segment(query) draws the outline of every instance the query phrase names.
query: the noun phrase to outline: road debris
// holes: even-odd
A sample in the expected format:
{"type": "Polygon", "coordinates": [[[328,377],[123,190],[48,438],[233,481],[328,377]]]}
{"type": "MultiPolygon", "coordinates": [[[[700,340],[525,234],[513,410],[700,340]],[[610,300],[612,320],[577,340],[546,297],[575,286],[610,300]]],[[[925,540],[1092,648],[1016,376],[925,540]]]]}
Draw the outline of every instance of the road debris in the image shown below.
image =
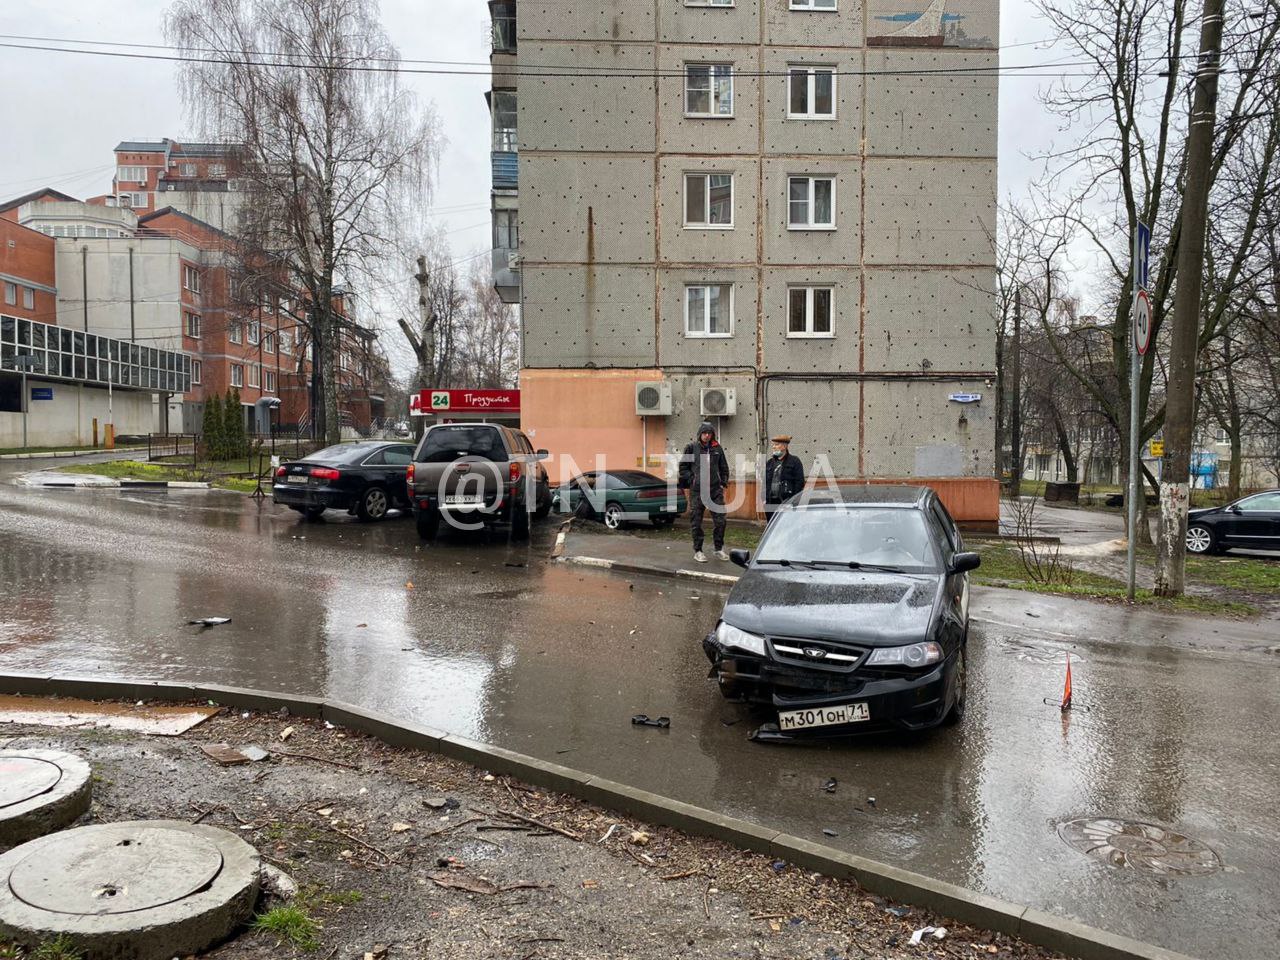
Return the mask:
{"type": "Polygon", "coordinates": [[[601,838],[596,842],[603,845],[621,825],[617,823],[613,823],[601,838]]]}
{"type": "Polygon", "coordinates": [[[652,719],[643,713],[632,717],[631,721],[632,725],[653,727],[665,729],[670,727],[670,718],[663,716],[652,719]]]}
{"type": "Polygon", "coordinates": [[[198,625],[204,628],[208,628],[232,622],[230,617],[223,617],[211,616],[207,617],[188,620],[188,625],[198,625]]]}
{"type": "Polygon", "coordinates": [[[241,750],[224,743],[200,744],[199,749],[208,757],[223,766],[232,766],[250,763],[252,759],[241,750]]]}
{"type": "Polygon", "coordinates": [[[290,876],[280,869],[269,863],[263,863],[260,868],[260,881],[263,890],[270,895],[284,901],[292,900],[298,893],[298,884],[290,876]]]}
{"type": "Polygon", "coordinates": [[[278,739],[281,741],[286,741],[294,734],[295,730],[294,726],[289,726],[280,732],[278,739]]]}
{"type": "Polygon", "coordinates": [[[491,895],[525,889],[547,889],[548,885],[530,882],[519,882],[503,885],[499,885],[484,877],[470,877],[455,873],[443,872],[428,875],[429,879],[439,887],[462,890],[467,892],[484,895],[491,895]]]}
{"type": "Polygon", "coordinates": [[[391,832],[397,834],[407,832],[413,828],[410,824],[402,822],[395,822],[391,828],[391,832]]]}
{"type": "Polygon", "coordinates": [[[914,931],[909,941],[910,945],[916,946],[921,944],[923,938],[927,936],[937,940],[943,940],[947,934],[947,929],[944,927],[927,926],[914,931]]]}
{"type": "Polygon", "coordinates": [[[833,829],[829,828],[823,828],[822,832],[824,836],[831,837],[833,838],[839,836],[838,832],[833,829]]]}
{"type": "Polygon", "coordinates": [[[839,782],[833,777],[826,780],[822,787],[823,791],[830,794],[835,793],[839,782]]]}
{"type": "Polygon", "coordinates": [[[650,844],[651,838],[649,834],[643,831],[634,831],[630,834],[629,841],[630,843],[637,846],[646,846],[650,844]]]}

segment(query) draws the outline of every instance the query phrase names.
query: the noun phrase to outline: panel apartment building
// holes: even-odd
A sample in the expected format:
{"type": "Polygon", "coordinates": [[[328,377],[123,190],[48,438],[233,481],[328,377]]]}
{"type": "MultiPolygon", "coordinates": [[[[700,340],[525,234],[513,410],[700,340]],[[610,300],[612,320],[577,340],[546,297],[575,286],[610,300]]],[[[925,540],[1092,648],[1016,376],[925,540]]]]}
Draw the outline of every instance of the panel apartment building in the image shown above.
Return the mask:
{"type": "MultiPolygon", "coordinates": [[[[998,3],[989,0],[506,0],[490,3],[494,40],[492,68],[494,271],[498,292],[521,305],[523,318],[522,419],[539,445],[589,465],[598,453],[627,468],[682,449],[704,418],[716,421],[728,452],[753,457],[779,432],[795,436],[793,450],[807,460],[824,453],[838,478],[927,480],[961,519],[991,522],[999,510],[994,473],[994,233],[996,196],[998,3]]],[[[749,488],[755,480],[749,465],[738,478],[749,488]]]]}

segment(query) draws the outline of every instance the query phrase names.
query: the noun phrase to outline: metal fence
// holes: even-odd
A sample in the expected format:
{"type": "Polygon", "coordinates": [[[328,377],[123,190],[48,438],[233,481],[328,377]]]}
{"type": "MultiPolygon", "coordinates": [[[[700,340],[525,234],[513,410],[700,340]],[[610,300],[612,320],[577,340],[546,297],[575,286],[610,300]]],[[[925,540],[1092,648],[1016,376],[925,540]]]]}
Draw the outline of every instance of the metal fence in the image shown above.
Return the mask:
{"type": "Polygon", "coordinates": [[[148,461],[164,460],[189,465],[194,469],[198,461],[199,438],[196,434],[148,434],[147,439],[147,455],[148,461]]]}

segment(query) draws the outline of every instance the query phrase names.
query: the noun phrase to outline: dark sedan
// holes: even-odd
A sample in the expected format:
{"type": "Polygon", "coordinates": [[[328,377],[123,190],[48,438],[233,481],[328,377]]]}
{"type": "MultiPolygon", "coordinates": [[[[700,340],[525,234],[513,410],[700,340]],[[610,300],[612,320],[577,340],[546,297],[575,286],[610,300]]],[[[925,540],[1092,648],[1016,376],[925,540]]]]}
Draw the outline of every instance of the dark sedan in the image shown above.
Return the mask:
{"type": "Polygon", "coordinates": [[[341,444],[323,449],[300,460],[284,464],[276,469],[273,486],[274,501],[301,513],[309,519],[318,519],[327,508],[345,510],[365,521],[381,520],[393,508],[408,509],[406,471],[412,460],[414,448],[412,444],[379,441],[341,444]]]}
{"type": "Polygon", "coordinates": [[[771,719],[752,734],[757,741],[830,736],[885,729],[914,730],[960,721],[965,709],[969,587],[967,573],[981,563],[977,554],[965,552],[958,529],[936,495],[926,487],[842,485],[833,492],[809,494],[804,503],[793,499],[775,514],[754,555],[735,549],[730,557],[747,570],[728,597],[720,622],[703,644],[723,696],[767,710],[771,719]]]}
{"type": "Polygon", "coordinates": [[[1226,506],[1189,511],[1186,545],[1188,552],[1201,555],[1215,553],[1232,548],[1280,550],[1280,489],[1247,496],[1226,506]]]}
{"type": "Polygon", "coordinates": [[[671,526],[687,506],[685,494],[658,476],[638,470],[616,470],[585,473],[574,478],[556,490],[552,498],[553,509],[598,518],[611,530],[620,529],[626,522],[647,519],[655,526],[671,526]]]}

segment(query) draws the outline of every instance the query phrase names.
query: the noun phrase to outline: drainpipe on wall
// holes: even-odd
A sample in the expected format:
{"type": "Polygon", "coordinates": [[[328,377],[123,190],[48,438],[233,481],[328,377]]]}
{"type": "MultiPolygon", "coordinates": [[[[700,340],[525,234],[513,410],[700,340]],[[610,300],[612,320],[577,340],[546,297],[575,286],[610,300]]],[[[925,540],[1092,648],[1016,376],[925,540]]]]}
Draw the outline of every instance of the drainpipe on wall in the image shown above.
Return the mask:
{"type": "Polygon", "coordinates": [[[130,342],[136,344],[135,303],[134,272],[134,249],[131,245],[129,249],[129,272],[130,342]]]}
{"type": "Polygon", "coordinates": [[[84,330],[87,334],[89,327],[89,309],[87,275],[87,254],[88,250],[87,245],[82,246],[82,288],[84,330]]]}

